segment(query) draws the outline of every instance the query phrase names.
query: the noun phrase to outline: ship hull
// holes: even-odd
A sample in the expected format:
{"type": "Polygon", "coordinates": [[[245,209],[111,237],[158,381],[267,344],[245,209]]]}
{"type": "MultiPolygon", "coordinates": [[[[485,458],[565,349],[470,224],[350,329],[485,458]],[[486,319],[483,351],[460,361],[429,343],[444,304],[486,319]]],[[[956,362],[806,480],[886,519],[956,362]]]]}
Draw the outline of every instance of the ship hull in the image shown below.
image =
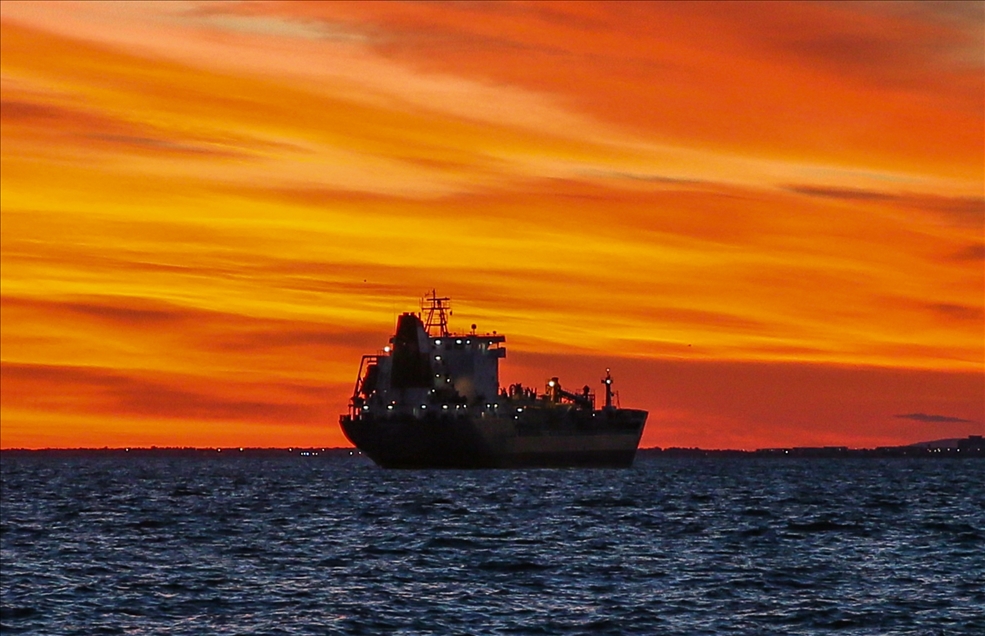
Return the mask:
{"type": "Polygon", "coordinates": [[[567,467],[626,468],[632,465],[647,417],[646,411],[627,409],[604,409],[593,411],[578,409],[546,409],[527,408],[519,415],[502,417],[485,414],[429,413],[425,415],[402,413],[382,416],[363,414],[356,417],[343,416],[340,422],[343,432],[352,443],[381,467],[403,469],[457,468],[562,468],[567,467]]]}

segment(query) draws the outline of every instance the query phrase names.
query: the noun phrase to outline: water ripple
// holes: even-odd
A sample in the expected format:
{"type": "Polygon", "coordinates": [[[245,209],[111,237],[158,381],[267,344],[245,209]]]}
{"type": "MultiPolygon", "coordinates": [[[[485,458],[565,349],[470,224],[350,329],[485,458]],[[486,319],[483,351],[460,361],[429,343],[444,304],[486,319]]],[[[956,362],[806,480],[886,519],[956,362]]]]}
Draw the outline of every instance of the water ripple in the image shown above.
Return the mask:
{"type": "Polygon", "coordinates": [[[642,454],[632,470],[382,471],[348,452],[307,457],[283,453],[211,454],[4,453],[2,465],[0,629],[3,633],[87,634],[373,634],[377,633],[614,634],[985,634],[985,461],[671,458],[642,454]]]}

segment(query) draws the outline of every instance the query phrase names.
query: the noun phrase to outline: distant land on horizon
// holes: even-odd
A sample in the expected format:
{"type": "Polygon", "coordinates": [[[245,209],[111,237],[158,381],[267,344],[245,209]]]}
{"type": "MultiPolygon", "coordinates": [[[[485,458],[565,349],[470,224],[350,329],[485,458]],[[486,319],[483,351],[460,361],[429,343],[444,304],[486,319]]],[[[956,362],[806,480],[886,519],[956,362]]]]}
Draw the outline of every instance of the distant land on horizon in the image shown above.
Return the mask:
{"type": "MultiPolygon", "coordinates": [[[[732,449],[709,449],[694,447],[656,447],[640,448],[638,452],[646,454],[661,454],[673,456],[710,456],[714,455],[753,456],[833,457],[840,456],[852,457],[859,456],[955,456],[961,452],[969,456],[985,456],[985,438],[981,435],[972,435],[965,438],[951,438],[923,441],[906,445],[869,448],[851,448],[847,446],[793,447],[775,447],[752,450],[732,449]]],[[[345,453],[362,455],[361,451],[352,447],[168,447],[143,447],[59,448],[55,447],[34,449],[20,448],[0,449],[2,453],[86,452],[183,453],[223,453],[231,454],[248,453],[296,453],[302,456],[317,456],[322,453],[336,455],[345,453]]]]}

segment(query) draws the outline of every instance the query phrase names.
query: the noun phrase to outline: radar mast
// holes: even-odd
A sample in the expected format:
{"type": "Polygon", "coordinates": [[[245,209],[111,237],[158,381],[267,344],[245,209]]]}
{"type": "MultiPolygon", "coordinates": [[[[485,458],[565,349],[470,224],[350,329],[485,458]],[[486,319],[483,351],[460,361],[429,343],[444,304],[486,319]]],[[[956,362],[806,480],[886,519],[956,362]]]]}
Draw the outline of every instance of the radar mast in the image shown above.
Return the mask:
{"type": "Polygon", "coordinates": [[[448,322],[448,318],[451,314],[450,301],[450,297],[437,297],[434,289],[432,289],[431,294],[425,295],[421,302],[421,306],[422,316],[426,311],[425,330],[430,337],[449,337],[448,322]]]}

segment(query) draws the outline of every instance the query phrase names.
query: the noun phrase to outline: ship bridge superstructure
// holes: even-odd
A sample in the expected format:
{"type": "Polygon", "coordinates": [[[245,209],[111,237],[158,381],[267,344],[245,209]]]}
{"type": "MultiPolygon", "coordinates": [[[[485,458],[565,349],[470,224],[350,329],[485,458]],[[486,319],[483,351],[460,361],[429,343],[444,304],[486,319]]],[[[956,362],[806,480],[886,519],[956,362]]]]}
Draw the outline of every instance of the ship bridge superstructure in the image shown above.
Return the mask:
{"type": "Polygon", "coordinates": [[[421,313],[408,312],[399,316],[395,333],[381,352],[363,358],[353,397],[353,406],[367,410],[382,407],[389,410],[409,406],[414,408],[492,406],[500,396],[498,361],[506,356],[505,336],[495,333],[477,333],[475,324],[469,333],[455,333],[449,330],[450,299],[438,297],[433,293],[424,300],[421,313]]]}

